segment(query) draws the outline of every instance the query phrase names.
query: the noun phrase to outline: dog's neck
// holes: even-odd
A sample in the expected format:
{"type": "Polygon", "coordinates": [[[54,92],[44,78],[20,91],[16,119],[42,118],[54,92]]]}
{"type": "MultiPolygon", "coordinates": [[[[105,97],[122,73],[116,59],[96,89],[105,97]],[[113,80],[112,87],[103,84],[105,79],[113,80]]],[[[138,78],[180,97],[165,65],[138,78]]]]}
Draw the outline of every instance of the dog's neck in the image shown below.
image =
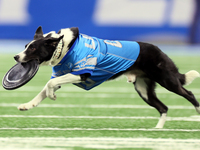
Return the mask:
{"type": "Polygon", "coordinates": [[[64,46],[63,39],[61,39],[58,44],[50,60],[49,59],[49,64],[48,65],[52,66],[56,66],[62,59],[68,51],[68,47],[66,48],[64,48],[64,46]]]}
{"type": "Polygon", "coordinates": [[[70,28],[65,28],[67,29],[61,29],[59,33],[55,36],[60,36],[64,35],[63,39],[60,40],[50,60],[42,63],[41,65],[44,66],[42,65],[56,66],[63,58],[65,56],[72,45],[77,37],[75,36],[73,32],[70,28]]]}

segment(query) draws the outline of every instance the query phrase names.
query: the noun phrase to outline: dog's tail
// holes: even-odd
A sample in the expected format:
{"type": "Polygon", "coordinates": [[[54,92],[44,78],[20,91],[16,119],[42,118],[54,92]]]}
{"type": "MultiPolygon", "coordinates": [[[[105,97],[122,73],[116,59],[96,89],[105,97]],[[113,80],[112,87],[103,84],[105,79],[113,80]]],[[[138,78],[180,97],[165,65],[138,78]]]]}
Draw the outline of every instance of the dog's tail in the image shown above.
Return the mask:
{"type": "Polygon", "coordinates": [[[184,74],[180,74],[179,79],[182,85],[190,85],[188,84],[192,83],[192,81],[198,77],[200,77],[200,75],[197,71],[193,70],[190,71],[184,74]]]}

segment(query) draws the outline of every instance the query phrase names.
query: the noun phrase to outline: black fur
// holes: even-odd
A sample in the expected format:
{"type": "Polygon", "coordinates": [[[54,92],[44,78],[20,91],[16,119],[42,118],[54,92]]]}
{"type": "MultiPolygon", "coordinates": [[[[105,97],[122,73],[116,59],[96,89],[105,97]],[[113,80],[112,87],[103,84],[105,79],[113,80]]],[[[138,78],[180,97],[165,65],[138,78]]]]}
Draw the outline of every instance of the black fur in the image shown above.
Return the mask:
{"type": "Polygon", "coordinates": [[[79,34],[79,29],[75,27],[73,27],[69,29],[73,32],[74,39],[73,37],[73,40],[69,43],[68,48],[69,50],[77,38],[79,34]]]}
{"type": "Polygon", "coordinates": [[[34,36],[34,40],[38,39],[42,37],[43,37],[43,33],[42,28],[43,27],[39,26],[36,31],[34,36]]]}

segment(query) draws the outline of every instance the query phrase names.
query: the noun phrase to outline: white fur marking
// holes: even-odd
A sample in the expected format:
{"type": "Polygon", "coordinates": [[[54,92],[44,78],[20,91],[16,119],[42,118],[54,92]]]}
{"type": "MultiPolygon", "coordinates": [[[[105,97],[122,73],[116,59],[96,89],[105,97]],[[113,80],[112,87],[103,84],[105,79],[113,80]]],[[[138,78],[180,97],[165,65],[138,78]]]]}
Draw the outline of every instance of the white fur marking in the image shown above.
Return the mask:
{"type": "Polygon", "coordinates": [[[128,83],[132,83],[135,82],[136,78],[137,77],[133,74],[126,74],[125,76],[127,77],[127,81],[128,83]]]}
{"type": "Polygon", "coordinates": [[[195,78],[200,77],[200,75],[197,71],[193,70],[190,71],[185,74],[185,85],[189,85],[195,78]]]}
{"type": "Polygon", "coordinates": [[[147,86],[144,80],[145,79],[139,78],[137,78],[136,80],[135,87],[142,97],[146,99],[144,100],[148,100],[147,91],[146,87],[147,89],[147,86]]]}
{"type": "Polygon", "coordinates": [[[19,57],[18,61],[21,62],[25,62],[24,59],[26,56],[25,51],[26,53],[26,51],[30,45],[31,44],[36,40],[34,40],[30,42],[27,46],[24,51],[23,51],[16,55],[20,56],[19,57]]]}
{"type": "Polygon", "coordinates": [[[165,113],[163,113],[160,118],[155,128],[161,128],[159,129],[163,128],[164,125],[166,120],[167,114],[165,113]]]}
{"type": "Polygon", "coordinates": [[[54,31],[50,31],[52,32],[49,32],[45,34],[43,34],[43,37],[45,37],[50,34],[51,34],[51,37],[58,38],[59,38],[59,35],[54,31]]]}
{"type": "Polygon", "coordinates": [[[19,58],[18,61],[21,62],[25,62],[24,59],[26,56],[25,51],[22,51],[22,52],[18,54],[19,58]]]}

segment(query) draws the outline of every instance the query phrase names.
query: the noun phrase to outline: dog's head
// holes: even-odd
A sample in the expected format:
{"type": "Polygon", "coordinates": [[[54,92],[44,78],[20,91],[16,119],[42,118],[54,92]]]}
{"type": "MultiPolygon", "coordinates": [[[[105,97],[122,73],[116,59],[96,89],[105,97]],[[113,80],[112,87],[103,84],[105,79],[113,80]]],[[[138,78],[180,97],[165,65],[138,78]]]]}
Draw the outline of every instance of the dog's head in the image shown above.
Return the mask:
{"type": "Polygon", "coordinates": [[[36,31],[34,36],[34,40],[33,40],[25,46],[25,50],[14,56],[14,59],[18,62],[24,63],[34,59],[38,61],[39,63],[40,64],[46,62],[50,60],[59,42],[65,38],[64,42],[63,43],[63,47],[65,44],[65,49],[69,49],[75,40],[79,33],[78,28],[72,28],[62,29],[64,30],[62,34],[62,30],[61,30],[57,33],[53,31],[46,34],[43,34],[42,28],[40,25],[36,31]]]}

